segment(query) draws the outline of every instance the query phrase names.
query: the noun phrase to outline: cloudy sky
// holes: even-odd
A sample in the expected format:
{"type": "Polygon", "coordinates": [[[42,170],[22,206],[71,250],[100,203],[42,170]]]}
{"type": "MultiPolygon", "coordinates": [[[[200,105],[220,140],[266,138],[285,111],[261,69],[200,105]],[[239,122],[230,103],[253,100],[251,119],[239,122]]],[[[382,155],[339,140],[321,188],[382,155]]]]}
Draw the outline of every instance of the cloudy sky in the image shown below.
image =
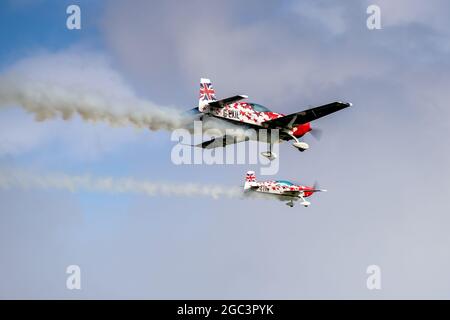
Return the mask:
{"type": "Polygon", "coordinates": [[[330,192],[313,196],[311,208],[289,207],[278,201],[246,200],[238,198],[162,194],[154,197],[138,193],[116,193],[88,190],[0,187],[0,298],[344,298],[372,299],[387,298],[450,298],[450,218],[449,121],[450,54],[448,1],[254,1],[90,1],[11,0],[0,3],[0,172],[23,170],[34,173],[138,179],[184,187],[188,184],[240,187],[247,169],[259,170],[257,165],[174,165],[170,157],[174,142],[170,141],[170,131],[141,129],[109,121],[111,114],[127,118],[128,112],[151,113],[163,122],[171,111],[191,109],[197,103],[199,77],[211,77],[218,95],[248,94],[252,100],[280,112],[289,113],[336,100],[351,101],[355,106],[312,124],[324,130],[321,142],[305,137],[312,149],[301,154],[287,143],[280,146],[280,169],[276,177],[311,183],[317,181],[330,192]],[[97,106],[95,119],[53,117],[50,111],[37,115],[33,108],[61,107],[69,96],[72,107],[97,106]],[[66,7],[72,3],[81,6],[82,30],[66,29],[66,7]],[[66,289],[66,268],[70,265],[80,265],[82,290],[66,289]],[[382,290],[367,290],[367,266],[376,264],[381,268],[382,290]],[[366,8],[373,3],[381,7],[381,30],[368,30],[366,8]]]}

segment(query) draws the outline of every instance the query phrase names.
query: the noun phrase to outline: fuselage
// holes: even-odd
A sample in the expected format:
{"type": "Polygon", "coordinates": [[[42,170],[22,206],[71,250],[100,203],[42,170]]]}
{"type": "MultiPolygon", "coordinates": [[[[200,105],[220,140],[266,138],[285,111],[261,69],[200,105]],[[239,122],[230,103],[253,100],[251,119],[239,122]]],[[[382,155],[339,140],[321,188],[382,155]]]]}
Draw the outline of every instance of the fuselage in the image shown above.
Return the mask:
{"type": "MultiPolygon", "coordinates": [[[[277,181],[270,181],[256,182],[255,186],[258,188],[252,189],[257,192],[266,193],[286,197],[290,197],[285,193],[290,192],[294,194],[297,192],[304,197],[310,197],[314,192],[310,191],[315,189],[312,187],[292,184],[291,182],[282,180],[277,181]]],[[[297,197],[296,195],[291,197],[297,197]]]]}
{"type": "Polygon", "coordinates": [[[263,123],[270,120],[285,116],[282,114],[273,112],[266,108],[260,105],[252,103],[242,102],[237,102],[235,103],[229,104],[219,109],[215,109],[210,112],[214,116],[228,119],[233,121],[240,122],[263,127],[263,123]]]}
{"type": "MultiPolygon", "coordinates": [[[[265,122],[286,116],[284,114],[273,112],[261,105],[255,103],[243,102],[236,102],[234,103],[225,105],[223,108],[212,108],[212,110],[208,110],[207,113],[215,117],[224,119],[235,123],[246,124],[250,126],[271,129],[276,129],[274,128],[269,128],[265,122]]],[[[295,126],[292,128],[284,128],[285,133],[298,137],[300,137],[312,130],[309,122],[304,124],[295,126]]]]}

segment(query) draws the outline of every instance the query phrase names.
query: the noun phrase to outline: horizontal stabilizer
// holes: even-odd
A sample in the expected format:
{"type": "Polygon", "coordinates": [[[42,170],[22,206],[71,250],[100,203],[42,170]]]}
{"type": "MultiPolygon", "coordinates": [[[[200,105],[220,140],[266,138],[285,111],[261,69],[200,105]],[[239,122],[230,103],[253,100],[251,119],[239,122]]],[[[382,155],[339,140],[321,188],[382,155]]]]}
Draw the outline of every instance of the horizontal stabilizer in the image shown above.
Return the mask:
{"type": "Polygon", "coordinates": [[[237,95],[230,97],[219,100],[216,100],[208,103],[208,106],[212,108],[221,108],[229,104],[248,98],[248,96],[244,95],[237,95]]]}

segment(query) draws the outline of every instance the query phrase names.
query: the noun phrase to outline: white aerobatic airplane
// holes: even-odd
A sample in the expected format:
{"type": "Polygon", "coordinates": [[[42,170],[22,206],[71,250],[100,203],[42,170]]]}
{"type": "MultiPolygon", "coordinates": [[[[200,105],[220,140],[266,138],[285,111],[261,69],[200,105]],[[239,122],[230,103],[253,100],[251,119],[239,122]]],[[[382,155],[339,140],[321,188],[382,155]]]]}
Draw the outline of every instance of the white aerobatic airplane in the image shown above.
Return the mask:
{"type": "MultiPolygon", "coordinates": [[[[309,148],[308,144],[300,140],[305,134],[310,133],[314,135],[321,133],[316,129],[312,128],[310,122],[335,112],[351,106],[351,103],[343,102],[335,102],[287,115],[274,112],[259,104],[248,102],[242,102],[249,97],[245,95],[237,95],[222,99],[216,99],[215,91],[210,80],[203,77],[200,81],[200,94],[198,107],[191,110],[191,113],[199,115],[201,120],[205,120],[209,117],[220,119],[241,127],[244,129],[267,129],[270,135],[270,130],[276,129],[279,130],[279,141],[274,142],[280,142],[293,140],[293,146],[303,152],[309,148]]],[[[209,149],[220,147],[224,147],[228,144],[249,140],[249,136],[235,136],[231,137],[224,135],[204,142],[196,146],[209,149]]],[[[255,140],[267,142],[269,146],[268,151],[261,154],[271,160],[275,159],[277,155],[272,150],[272,145],[273,141],[268,141],[267,136],[264,136],[265,140],[258,134],[255,140]]]]}
{"type": "Polygon", "coordinates": [[[246,175],[244,187],[244,192],[248,194],[254,192],[272,196],[282,201],[287,201],[287,206],[294,207],[294,201],[301,200],[300,204],[306,207],[308,207],[311,203],[304,198],[308,198],[316,192],[327,192],[323,189],[317,189],[316,186],[305,186],[293,183],[289,181],[285,180],[262,181],[260,182],[256,181],[255,171],[248,171],[246,175]]]}

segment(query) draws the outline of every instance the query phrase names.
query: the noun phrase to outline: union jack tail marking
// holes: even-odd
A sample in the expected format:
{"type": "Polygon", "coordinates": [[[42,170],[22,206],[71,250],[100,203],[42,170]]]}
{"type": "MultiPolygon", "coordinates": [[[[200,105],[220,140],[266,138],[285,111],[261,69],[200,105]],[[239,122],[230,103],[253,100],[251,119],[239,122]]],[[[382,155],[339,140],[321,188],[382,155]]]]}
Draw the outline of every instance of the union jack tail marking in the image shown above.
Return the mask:
{"type": "Polygon", "coordinates": [[[245,178],[244,190],[250,189],[252,186],[256,186],[257,185],[256,180],[256,176],[254,171],[248,171],[245,178]]]}
{"type": "Polygon", "coordinates": [[[213,87],[210,79],[202,78],[200,80],[199,105],[199,109],[201,112],[205,108],[208,103],[216,100],[215,91],[213,87]]]}

